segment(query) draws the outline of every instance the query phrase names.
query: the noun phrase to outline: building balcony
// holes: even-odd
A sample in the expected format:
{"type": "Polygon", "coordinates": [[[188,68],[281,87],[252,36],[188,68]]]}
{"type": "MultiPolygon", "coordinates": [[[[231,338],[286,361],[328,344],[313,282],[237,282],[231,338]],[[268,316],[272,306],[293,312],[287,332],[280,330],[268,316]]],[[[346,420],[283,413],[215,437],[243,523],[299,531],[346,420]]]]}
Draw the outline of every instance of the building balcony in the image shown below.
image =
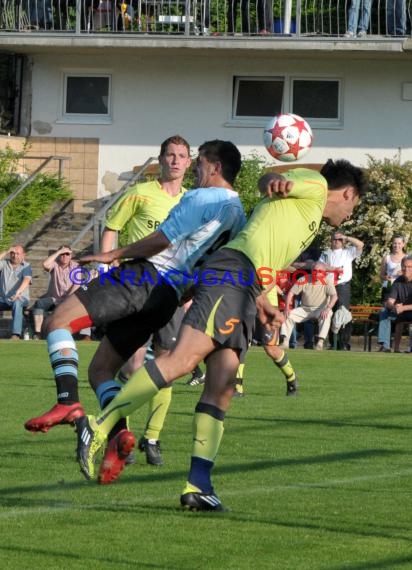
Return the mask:
{"type": "Polygon", "coordinates": [[[321,39],[353,41],[366,40],[380,41],[401,40],[411,35],[410,16],[412,0],[353,0],[354,5],[359,5],[359,11],[352,12],[352,0],[337,0],[333,2],[321,0],[130,0],[121,1],[109,0],[0,0],[0,37],[12,33],[40,35],[70,35],[76,37],[88,35],[99,36],[110,35],[136,37],[160,36],[185,38],[258,39],[278,39],[291,38],[296,41],[321,39]]]}

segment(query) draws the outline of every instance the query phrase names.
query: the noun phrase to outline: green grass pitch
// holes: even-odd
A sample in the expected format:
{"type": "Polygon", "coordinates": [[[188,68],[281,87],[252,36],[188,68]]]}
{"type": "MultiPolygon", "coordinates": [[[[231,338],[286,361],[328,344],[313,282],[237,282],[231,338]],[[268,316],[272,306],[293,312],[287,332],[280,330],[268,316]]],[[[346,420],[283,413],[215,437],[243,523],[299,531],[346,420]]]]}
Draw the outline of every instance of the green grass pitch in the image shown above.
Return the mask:
{"type": "MultiPolygon", "coordinates": [[[[0,342],[2,423],[0,478],[0,568],[10,570],[38,569],[57,570],[87,569],[238,570],[373,570],[412,569],[412,355],[401,354],[321,352],[300,350],[288,352],[300,377],[301,390],[298,398],[286,398],[283,377],[258,347],[248,353],[245,376],[246,398],[233,400],[225,424],[225,434],[213,476],[216,490],[229,513],[187,513],[178,508],[180,494],[185,481],[190,457],[192,413],[202,388],[189,388],[182,379],[175,383],[173,402],[162,437],[164,468],[146,466],[140,453],[137,464],[127,468],[114,485],[100,486],[83,478],[75,461],[75,434],[70,426],[58,426],[46,434],[30,434],[23,429],[23,421],[48,409],[55,402],[55,390],[48,363],[45,342],[0,342]]],[[[96,344],[80,343],[80,392],[87,411],[96,412],[98,406],[86,380],[87,366],[96,344]]],[[[146,412],[143,408],[132,419],[132,428],[140,436],[146,412]]]]}

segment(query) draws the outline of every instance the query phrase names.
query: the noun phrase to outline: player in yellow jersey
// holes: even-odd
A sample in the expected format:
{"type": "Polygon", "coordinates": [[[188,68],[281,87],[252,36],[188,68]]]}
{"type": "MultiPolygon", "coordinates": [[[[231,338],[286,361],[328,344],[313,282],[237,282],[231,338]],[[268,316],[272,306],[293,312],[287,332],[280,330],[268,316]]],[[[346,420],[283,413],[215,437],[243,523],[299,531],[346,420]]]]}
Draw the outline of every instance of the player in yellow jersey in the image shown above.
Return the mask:
{"type": "MultiPolygon", "coordinates": [[[[161,170],[160,178],[155,180],[135,185],[119,198],[111,209],[107,218],[102,236],[102,252],[108,252],[116,247],[118,233],[127,227],[127,243],[132,243],[145,237],[157,229],[167,216],[169,212],[180,200],[186,190],[182,185],[184,176],[191,163],[190,156],[190,147],[187,141],[180,136],[176,135],[165,140],[161,145],[158,159],[161,170]]],[[[171,401],[172,393],[170,389],[162,390],[150,401],[147,422],[143,436],[139,442],[139,449],[145,452],[147,463],[159,466],[163,464],[160,449],[159,439],[171,401]]],[[[173,346],[184,312],[180,307],[171,322],[153,338],[157,356],[173,346]]],[[[121,381],[125,382],[132,373],[144,364],[146,353],[146,347],[141,347],[122,368],[119,374],[121,381]]],[[[120,388],[118,381],[114,380],[94,387],[102,409],[108,404],[120,388]]],[[[113,435],[124,427],[120,423],[113,435]]],[[[133,461],[133,453],[127,461],[133,461]]]]}
{"type": "MultiPolygon", "coordinates": [[[[284,316],[266,299],[265,288],[277,271],[291,264],[310,243],[318,230],[322,218],[335,227],[350,217],[364,191],[363,171],[344,160],[334,162],[330,160],[325,164],[320,173],[306,169],[295,169],[283,175],[267,174],[260,181],[260,188],[277,192],[273,198],[263,200],[255,209],[249,221],[233,240],[212,255],[199,271],[199,279],[192,305],[184,319],[177,343],[169,354],[161,356],[134,373],[120,393],[97,418],[89,416],[86,422],[82,419],[83,430],[78,442],[78,453],[83,465],[92,465],[97,452],[118,420],[140,407],[162,388],[189,371],[202,360],[206,359],[206,382],[194,415],[192,456],[188,479],[180,500],[184,508],[196,510],[221,511],[223,507],[213,488],[211,474],[223,434],[224,417],[232,399],[240,355],[248,349],[257,312],[262,323],[268,331],[277,332],[284,316]]],[[[135,249],[131,246],[120,251],[122,256],[128,256],[135,249]]]]}

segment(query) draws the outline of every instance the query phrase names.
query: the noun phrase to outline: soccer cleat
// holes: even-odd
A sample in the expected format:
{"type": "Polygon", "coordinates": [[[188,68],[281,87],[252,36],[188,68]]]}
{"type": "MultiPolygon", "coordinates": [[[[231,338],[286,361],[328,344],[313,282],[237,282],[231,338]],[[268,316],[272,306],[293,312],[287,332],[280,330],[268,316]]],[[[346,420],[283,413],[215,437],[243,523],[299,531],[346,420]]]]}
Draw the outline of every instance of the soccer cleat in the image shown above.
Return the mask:
{"type": "Polygon", "coordinates": [[[38,417],[32,418],[25,422],[24,426],[26,430],[35,432],[39,431],[45,433],[51,428],[57,425],[70,424],[74,424],[74,421],[86,415],[80,403],[78,402],[71,405],[55,404],[49,411],[38,417]]]}
{"type": "Polygon", "coordinates": [[[126,467],[128,465],[132,465],[136,463],[137,461],[135,453],[131,452],[130,452],[126,458],[125,463],[126,467]]]}
{"type": "Polygon", "coordinates": [[[160,444],[159,440],[149,440],[143,437],[138,441],[138,448],[141,452],[145,452],[146,456],[146,462],[151,465],[158,466],[163,466],[163,460],[161,455],[160,444]]]}
{"type": "Polygon", "coordinates": [[[223,506],[218,497],[213,493],[208,494],[204,493],[196,492],[189,492],[181,495],[180,499],[180,503],[183,508],[192,511],[208,511],[223,512],[226,510],[223,506]]]}
{"type": "Polygon", "coordinates": [[[243,384],[236,384],[233,395],[234,397],[241,398],[245,396],[244,387],[243,389],[243,384]]]}
{"type": "Polygon", "coordinates": [[[197,372],[193,372],[192,375],[192,377],[188,380],[186,384],[192,387],[204,384],[205,382],[206,375],[204,374],[203,374],[200,376],[195,373],[197,372]]]}
{"type": "Polygon", "coordinates": [[[135,445],[135,437],[133,433],[125,429],[123,429],[111,439],[109,440],[99,472],[98,480],[99,484],[109,484],[116,480],[127,463],[127,460],[131,452],[135,445]]]}
{"type": "Polygon", "coordinates": [[[77,447],[77,460],[80,466],[80,468],[86,479],[92,479],[94,476],[94,466],[96,455],[99,450],[103,445],[106,440],[106,435],[100,432],[94,416],[83,416],[76,421],[76,427],[78,444],[77,447]]]}
{"type": "Polygon", "coordinates": [[[298,382],[296,377],[295,380],[291,381],[287,381],[286,385],[287,385],[286,397],[287,396],[297,396],[298,392],[298,382]]]}

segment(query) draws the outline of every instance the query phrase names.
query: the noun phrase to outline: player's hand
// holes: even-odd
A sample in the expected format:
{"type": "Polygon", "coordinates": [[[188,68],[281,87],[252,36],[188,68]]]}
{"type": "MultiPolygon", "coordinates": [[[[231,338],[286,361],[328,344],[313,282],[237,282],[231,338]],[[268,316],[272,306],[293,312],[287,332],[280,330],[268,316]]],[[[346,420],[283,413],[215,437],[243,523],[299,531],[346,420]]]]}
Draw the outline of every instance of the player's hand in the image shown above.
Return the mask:
{"type": "Polygon", "coordinates": [[[284,323],[285,319],[283,313],[278,309],[272,305],[267,299],[266,295],[260,294],[256,300],[256,304],[258,316],[260,321],[264,326],[268,330],[276,330],[284,323]]]}
{"type": "Polygon", "coordinates": [[[100,253],[83,256],[79,259],[77,260],[80,265],[83,265],[94,262],[98,262],[104,264],[111,264],[116,258],[113,254],[112,252],[108,252],[104,253],[100,253]]]}
{"type": "Polygon", "coordinates": [[[293,187],[293,182],[287,180],[283,177],[276,173],[271,172],[265,174],[259,179],[258,184],[259,191],[263,194],[270,198],[276,195],[284,198],[288,196],[291,191],[293,187]]]}

